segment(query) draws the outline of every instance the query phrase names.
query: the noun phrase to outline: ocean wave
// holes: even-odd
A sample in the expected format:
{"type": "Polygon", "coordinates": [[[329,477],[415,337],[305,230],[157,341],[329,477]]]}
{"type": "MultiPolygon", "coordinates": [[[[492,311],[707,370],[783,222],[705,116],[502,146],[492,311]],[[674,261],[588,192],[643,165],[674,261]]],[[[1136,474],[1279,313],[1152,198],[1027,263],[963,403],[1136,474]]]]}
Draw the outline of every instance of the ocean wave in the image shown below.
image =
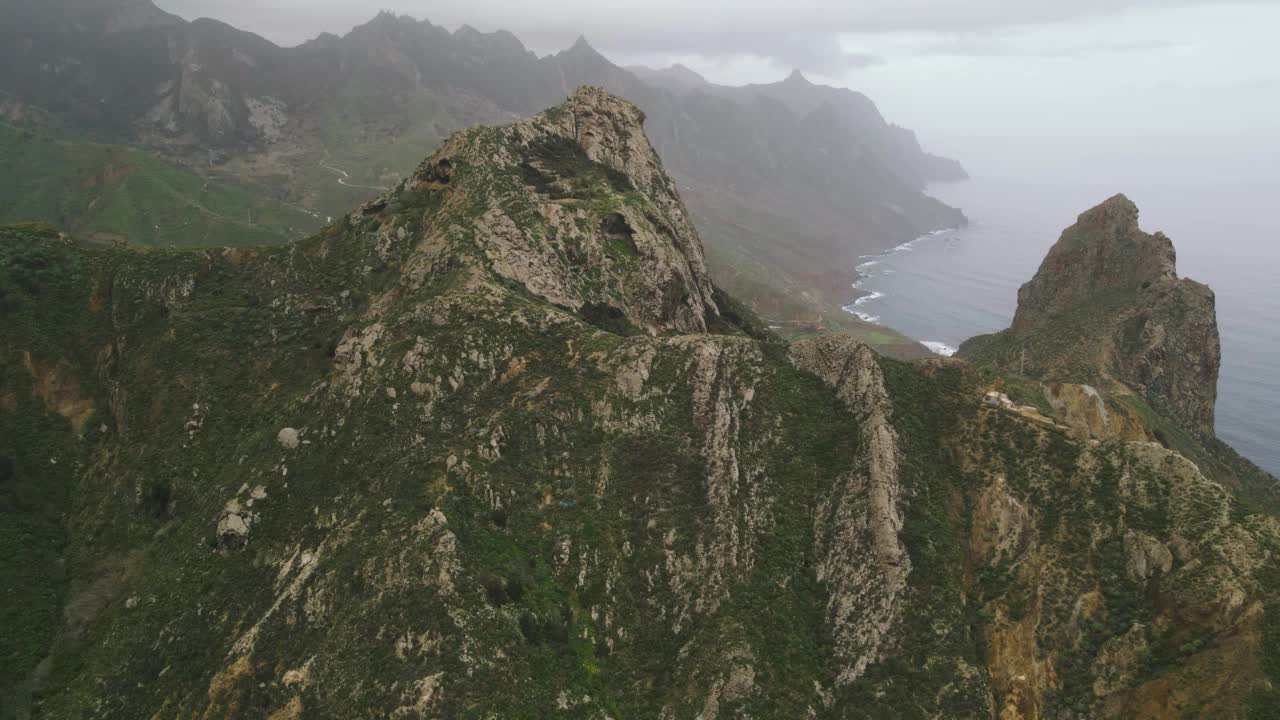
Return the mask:
{"type": "MultiPolygon", "coordinates": [[[[871,268],[882,265],[884,261],[904,252],[911,252],[916,244],[930,238],[954,232],[958,228],[946,228],[930,232],[893,248],[881,254],[859,256],[860,263],[854,267],[858,277],[852,284],[854,290],[862,290],[866,281],[883,274],[894,274],[896,270],[886,267],[875,273],[870,272],[871,268]]],[[[884,292],[872,291],[858,298],[851,304],[842,309],[867,323],[878,323],[881,317],[858,309],[868,303],[886,297],[884,292]]],[[[923,343],[938,355],[952,355],[956,350],[942,343],[923,343]]]]}
{"type": "Polygon", "coordinates": [[[950,357],[954,355],[958,352],[958,348],[938,341],[923,341],[920,343],[932,352],[938,355],[946,357],[950,357]]]}
{"type": "Polygon", "coordinates": [[[960,228],[944,228],[930,232],[898,245],[880,254],[861,255],[859,259],[868,261],[858,265],[855,269],[860,271],[864,268],[879,264],[884,259],[890,258],[903,252],[911,252],[917,244],[925,240],[942,235],[958,232],[960,228]]]}
{"type": "Polygon", "coordinates": [[[857,309],[857,301],[856,303],[842,307],[842,310],[857,317],[864,322],[873,323],[879,323],[880,317],[857,309]]]}

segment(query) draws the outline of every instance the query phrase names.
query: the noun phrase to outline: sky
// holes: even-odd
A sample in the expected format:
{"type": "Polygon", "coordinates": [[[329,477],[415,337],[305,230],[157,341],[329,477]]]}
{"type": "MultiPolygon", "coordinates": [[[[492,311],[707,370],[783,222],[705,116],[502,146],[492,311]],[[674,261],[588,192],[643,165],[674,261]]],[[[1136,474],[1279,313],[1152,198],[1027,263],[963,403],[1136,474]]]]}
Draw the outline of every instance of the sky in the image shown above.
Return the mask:
{"type": "Polygon", "coordinates": [[[1280,0],[785,0],[655,0],[616,2],[601,0],[380,0],[377,6],[340,0],[157,0],[163,8],[187,18],[212,16],[289,46],[326,32],[341,34],[370,18],[376,6],[455,29],[465,23],[484,31],[511,30],[534,52],[545,55],[569,46],[581,34],[614,62],[662,67],[678,61],[718,83],[775,82],[798,68],[814,81],[861,90],[875,100],[889,120],[917,130],[928,149],[1007,170],[1030,159],[1088,167],[1121,154],[1139,163],[1207,162],[1235,173],[1275,175],[1280,153],[1280,0]]]}

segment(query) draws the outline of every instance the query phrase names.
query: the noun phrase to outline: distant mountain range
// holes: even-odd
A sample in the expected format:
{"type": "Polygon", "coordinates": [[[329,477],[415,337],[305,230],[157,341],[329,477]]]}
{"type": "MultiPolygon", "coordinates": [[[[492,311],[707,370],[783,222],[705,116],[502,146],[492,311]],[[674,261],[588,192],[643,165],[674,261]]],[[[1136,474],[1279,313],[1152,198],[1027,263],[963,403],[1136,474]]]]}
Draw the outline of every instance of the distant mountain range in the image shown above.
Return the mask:
{"type": "Polygon", "coordinates": [[[556,103],[582,84],[598,85],[632,100],[647,113],[647,131],[695,217],[718,281],[770,318],[813,323],[857,323],[838,309],[852,294],[850,282],[856,256],[896,245],[930,230],[963,224],[964,215],[922,193],[927,183],[965,178],[959,163],[926,153],[912,132],[888,123],[868,97],[850,90],[813,85],[798,73],[777,84],[721,87],[680,66],[661,71],[616,66],[582,39],[560,54],[539,58],[509,32],[483,33],[467,26],[453,32],[426,22],[384,13],[342,37],[327,34],[290,49],[212,19],[187,22],[144,0],[54,0],[37,4],[4,0],[0,10],[0,112],[13,123],[52,117],[63,131],[102,142],[138,144],[205,174],[214,173],[275,191],[280,199],[332,217],[392,184],[460,127],[508,121],[556,103]]]}

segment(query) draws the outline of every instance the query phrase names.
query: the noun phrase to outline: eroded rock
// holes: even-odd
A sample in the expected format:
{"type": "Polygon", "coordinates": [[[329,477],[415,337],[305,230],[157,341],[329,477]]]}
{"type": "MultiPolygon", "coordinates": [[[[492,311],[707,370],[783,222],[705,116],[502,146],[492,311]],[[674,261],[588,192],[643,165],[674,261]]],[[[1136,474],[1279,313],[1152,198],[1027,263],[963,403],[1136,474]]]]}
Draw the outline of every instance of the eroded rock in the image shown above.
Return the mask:
{"type": "Polygon", "coordinates": [[[873,350],[846,336],[827,336],[793,344],[789,358],[796,367],[813,373],[831,386],[860,421],[859,427],[849,429],[862,435],[867,459],[855,472],[837,482],[818,508],[815,529],[819,559],[817,577],[829,586],[827,610],[837,653],[843,664],[837,680],[843,685],[855,681],[875,659],[891,628],[902,617],[902,594],[912,564],[900,537],[903,521],[898,465],[897,433],[889,422],[891,407],[882,372],[873,350]]]}
{"type": "Polygon", "coordinates": [[[280,430],[277,436],[277,441],[283,448],[291,450],[299,448],[300,442],[300,435],[297,429],[291,427],[287,427],[280,430]]]}

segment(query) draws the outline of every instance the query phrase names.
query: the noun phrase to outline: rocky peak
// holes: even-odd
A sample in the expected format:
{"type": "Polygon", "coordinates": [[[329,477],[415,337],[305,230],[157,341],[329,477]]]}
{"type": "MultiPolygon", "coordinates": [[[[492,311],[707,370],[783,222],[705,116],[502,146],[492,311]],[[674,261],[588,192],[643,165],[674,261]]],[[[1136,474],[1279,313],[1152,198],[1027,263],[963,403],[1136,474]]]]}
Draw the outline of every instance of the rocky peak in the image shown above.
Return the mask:
{"type": "Polygon", "coordinates": [[[585,58],[589,58],[593,59],[598,58],[603,59],[603,57],[590,43],[585,35],[579,35],[573,45],[569,48],[561,53],[561,56],[585,58]]]}
{"type": "Polygon", "coordinates": [[[1020,289],[1018,310],[1013,325],[1014,334],[1024,332],[1048,318],[1068,310],[1075,305],[1109,292],[1145,289],[1156,283],[1176,280],[1176,256],[1171,240],[1162,233],[1146,234],[1138,226],[1138,207],[1124,195],[1119,194],[1079,216],[1077,223],[1066,230],[1047,255],[1035,277],[1020,289]]]}
{"type": "Polygon", "coordinates": [[[1000,365],[1005,369],[1059,381],[1117,383],[1142,396],[1158,412],[1197,436],[1212,437],[1220,354],[1214,295],[1208,286],[1176,276],[1176,254],[1171,240],[1162,233],[1148,234],[1139,228],[1137,206],[1124,195],[1117,195],[1079,216],[1077,223],[1066,230],[1048,254],[1034,278],[1019,290],[1017,312],[1009,332],[973,339],[960,349],[962,357],[1000,365]]]}
{"type": "Polygon", "coordinates": [[[811,86],[812,84],[803,74],[800,69],[794,69],[784,82],[791,84],[798,85],[811,86]]]}
{"type": "MultiPolygon", "coordinates": [[[[522,122],[498,128],[475,128],[456,134],[403,186],[371,207],[373,211],[405,204],[403,197],[425,193],[443,197],[433,200],[445,214],[463,206],[471,219],[454,224],[473,228],[474,242],[443,243],[455,249],[479,246],[489,270],[557,306],[583,314],[589,321],[613,331],[655,334],[705,332],[708,315],[718,314],[699,238],[675,189],[643,131],[644,115],[634,104],[596,87],[582,87],[561,105],[522,122]]],[[[437,252],[431,228],[448,227],[450,219],[424,218],[424,251],[437,252]]]]}
{"type": "Polygon", "coordinates": [[[663,170],[661,162],[649,142],[644,130],[645,115],[637,106],[598,87],[585,86],[579,89],[560,106],[539,117],[550,131],[579,144],[590,160],[626,174],[642,189],[673,191],[674,186],[663,170]]]}
{"type": "Polygon", "coordinates": [[[630,66],[625,69],[648,84],[680,93],[684,93],[699,88],[706,88],[711,85],[708,80],[698,73],[685,65],[677,63],[661,70],[643,66],[630,66]]]}
{"type": "Polygon", "coordinates": [[[397,14],[389,10],[382,10],[367,24],[371,26],[382,26],[387,27],[408,26],[418,24],[411,16],[397,14]]]}
{"type": "Polygon", "coordinates": [[[32,17],[44,17],[66,27],[73,27],[80,31],[98,32],[109,34],[153,27],[162,27],[182,25],[184,20],[162,10],[150,0],[42,0],[38,3],[0,3],[14,6],[2,8],[5,15],[17,14],[17,18],[8,18],[9,21],[23,22],[32,17]]]}

